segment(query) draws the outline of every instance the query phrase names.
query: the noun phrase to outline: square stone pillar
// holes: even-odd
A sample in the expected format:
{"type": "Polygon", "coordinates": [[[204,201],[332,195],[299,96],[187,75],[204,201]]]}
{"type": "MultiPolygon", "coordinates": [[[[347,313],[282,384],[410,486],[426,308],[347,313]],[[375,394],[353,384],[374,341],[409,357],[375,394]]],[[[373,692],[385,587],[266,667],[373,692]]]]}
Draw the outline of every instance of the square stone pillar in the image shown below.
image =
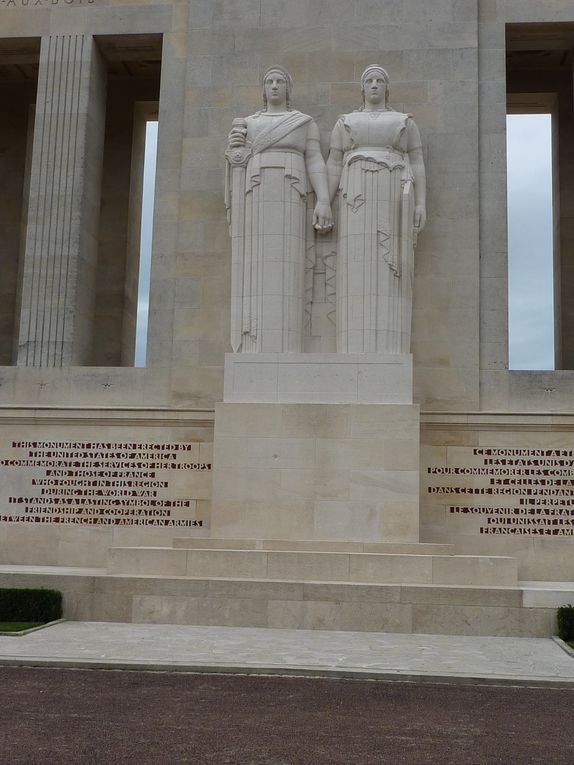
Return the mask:
{"type": "Polygon", "coordinates": [[[106,93],[106,71],[94,39],[88,35],[51,35],[42,39],[24,261],[23,265],[17,364],[24,366],[68,366],[89,364],[92,336],[101,176],[105,125],[106,93]]]}

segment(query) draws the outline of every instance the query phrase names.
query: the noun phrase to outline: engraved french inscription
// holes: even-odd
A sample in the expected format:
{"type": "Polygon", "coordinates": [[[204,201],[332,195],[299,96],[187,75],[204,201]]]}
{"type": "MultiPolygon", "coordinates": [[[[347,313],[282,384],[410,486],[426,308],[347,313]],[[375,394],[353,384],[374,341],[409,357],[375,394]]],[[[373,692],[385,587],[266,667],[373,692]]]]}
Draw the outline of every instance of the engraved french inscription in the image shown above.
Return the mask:
{"type": "Polygon", "coordinates": [[[447,506],[448,515],[479,518],[479,533],[488,535],[561,536],[574,536],[574,451],[565,449],[529,449],[476,447],[467,451],[477,461],[476,466],[431,466],[427,468],[427,493],[435,497],[443,496],[454,503],[447,506]]]}

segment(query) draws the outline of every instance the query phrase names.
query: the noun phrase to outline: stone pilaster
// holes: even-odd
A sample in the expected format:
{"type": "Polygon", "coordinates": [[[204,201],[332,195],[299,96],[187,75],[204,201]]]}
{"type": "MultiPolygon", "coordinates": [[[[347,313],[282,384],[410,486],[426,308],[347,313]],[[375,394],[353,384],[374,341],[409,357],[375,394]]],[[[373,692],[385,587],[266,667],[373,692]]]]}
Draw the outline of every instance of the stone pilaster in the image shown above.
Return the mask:
{"type": "Polygon", "coordinates": [[[24,366],[57,366],[80,365],[89,363],[92,334],[101,174],[105,122],[106,84],[105,70],[93,36],[72,34],[48,36],[42,39],[24,265],[22,281],[18,351],[18,364],[24,366]]]}

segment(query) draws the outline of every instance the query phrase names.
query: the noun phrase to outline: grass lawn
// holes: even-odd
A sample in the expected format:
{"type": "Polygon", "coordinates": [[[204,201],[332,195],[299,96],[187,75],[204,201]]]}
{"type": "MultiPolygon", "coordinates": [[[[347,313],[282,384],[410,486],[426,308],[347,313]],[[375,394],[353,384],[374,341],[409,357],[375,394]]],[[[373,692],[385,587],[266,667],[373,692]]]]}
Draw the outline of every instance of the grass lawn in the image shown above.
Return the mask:
{"type": "Polygon", "coordinates": [[[16,632],[25,630],[40,626],[44,622],[18,622],[14,621],[2,622],[0,620],[0,632],[16,632]]]}
{"type": "Polygon", "coordinates": [[[570,647],[574,649],[574,640],[570,640],[572,641],[565,641],[570,647]]]}

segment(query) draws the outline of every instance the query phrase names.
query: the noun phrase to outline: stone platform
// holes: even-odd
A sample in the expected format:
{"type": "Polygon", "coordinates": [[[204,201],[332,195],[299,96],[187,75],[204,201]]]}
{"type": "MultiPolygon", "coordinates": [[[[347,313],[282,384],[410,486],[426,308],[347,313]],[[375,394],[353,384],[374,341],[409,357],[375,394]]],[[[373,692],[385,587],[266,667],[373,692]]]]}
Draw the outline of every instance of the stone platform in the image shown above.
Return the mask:
{"type": "Polygon", "coordinates": [[[321,550],[311,550],[306,542],[300,550],[296,541],[279,540],[267,543],[268,549],[233,549],[233,540],[216,540],[212,547],[205,547],[206,540],[197,548],[193,538],[186,541],[178,538],[176,547],[111,547],[108,556],[108,572],[112,574],[226,578],[230,577],[251,580],[301,581],[388,584],[461,585],[476,586],[516,586],[518,581],[516,560],[510,557],[437,554],[424,548],[418,551],[416,545],[406,545],[412,552],[405,552],[401,545],[383,544],[374,550],[357,552],[341,543],[328,550],[329,543],[324,542],[321,550]]]}
{"type": "Polygon", "coordinates": [[[529,583],[527,590],[519,584],[517,561],[509,556],[456,555],[453,545],[424,543],[352,542],[272,539],[264,540],[249,539],[176,537],[171,547],[110,547],[108,554],[107,577],[156,578],[163,595],[146,594],[132,598],[132,620],[137,621],[282,628],[481,635],[550,636],[554,631],[555,607],[563,602],[568,590],[550,591],[541,583],[529,583]],[[164,590],[170,580],[175,590],[164,590]]]}
{"type": "Polygon", "coordinates": [[[574,584],[533,582],[519,583],[515,558],[496,556],[456,555],[452,546],[440,544],[346,542],[177,537],[171,547],[111,547],[106,568],[91,569],[25,566],[0,566],[0,586],[53,587],[64,592],[66,618],[76,620],[288,629],[316,629],[340,631],[532,637],[549,637],[555,630],[555,607],[574,599],[574,584]]]}

